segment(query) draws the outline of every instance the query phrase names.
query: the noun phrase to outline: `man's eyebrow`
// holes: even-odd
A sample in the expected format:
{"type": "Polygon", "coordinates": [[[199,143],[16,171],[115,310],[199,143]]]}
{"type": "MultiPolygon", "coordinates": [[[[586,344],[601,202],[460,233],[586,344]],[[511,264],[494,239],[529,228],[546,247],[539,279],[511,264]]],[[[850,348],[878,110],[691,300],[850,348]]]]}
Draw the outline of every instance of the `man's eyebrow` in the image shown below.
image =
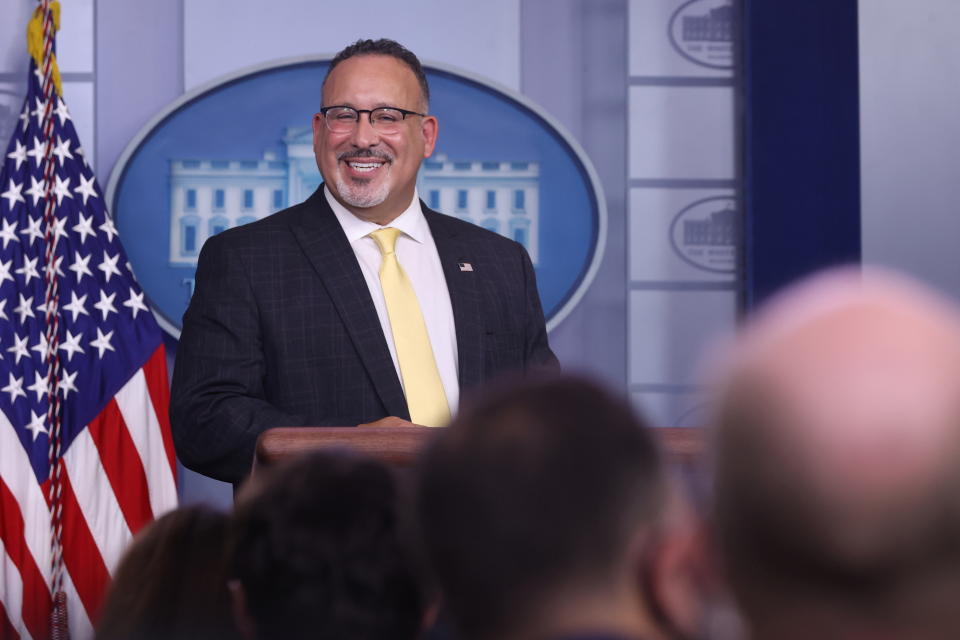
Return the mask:
{"type": "MultiPolygon", "coordinates": [[[[378,102],[368,108],[371,110],[379,108],[389,108],[411,110],[399,106],[395,103],[385,102],[378,102]]],[[[350,101],[342,101],[344,102],[333,103],[324,106],[344,106],[359,110],[361,109],[366,110],[368,109],[359,107],[354,103],[350,101]]]]}

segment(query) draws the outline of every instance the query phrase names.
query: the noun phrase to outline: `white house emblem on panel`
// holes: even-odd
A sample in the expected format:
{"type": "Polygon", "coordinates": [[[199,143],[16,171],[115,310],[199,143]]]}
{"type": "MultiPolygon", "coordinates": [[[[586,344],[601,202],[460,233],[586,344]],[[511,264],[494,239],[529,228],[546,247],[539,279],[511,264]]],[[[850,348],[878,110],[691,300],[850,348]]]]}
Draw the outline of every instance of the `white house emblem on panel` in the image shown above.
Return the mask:
{"type": "Polygon", "coordinates": [[[685,58],[702,66],[718,69],[733,69],[734,28],[734,8],[731,0],[690,0],[678,8],[671,17],[668,28],[671,43],[677,52],[685,58]]]}
{"type": "Polygon", "coordinates": [[[686,262],[702,270],[721,273],[732,273],[736,266],[736,241],[738,236],[737,225],[738,216],[734,198],[727,196],[716,196],[699,200],[688,205],[675,216],[670,227],[670,242],[677,255],[686,262]]]}

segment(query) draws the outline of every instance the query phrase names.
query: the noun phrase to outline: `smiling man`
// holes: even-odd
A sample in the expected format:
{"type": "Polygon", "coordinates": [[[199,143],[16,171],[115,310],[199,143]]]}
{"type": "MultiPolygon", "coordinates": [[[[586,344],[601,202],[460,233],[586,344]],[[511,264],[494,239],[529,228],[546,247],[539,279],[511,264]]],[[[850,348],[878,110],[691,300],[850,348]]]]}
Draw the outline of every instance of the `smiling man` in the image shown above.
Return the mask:
{"type": "Polygon", "coordinates": [[[275,426],[446,424],[459,405],[460,395],[499,373],[558,367],[549,347],[532,265],[521,244],[425,207],[417,195],[416,180],[421,161],[433,153],[439,130],[438,119],[429,113],[429,86],[417,57],[392,40],[360,40],[335,56],[323,85],[321,110],[313,117],[314,150],[324,184],[304,202],[255,223],[232,229],[207,240],[199,258],[194,295],[185,316],[172,387],[171,418],[178,455],[186,467],[235,484],[248,474],[258,434],[275,426]]]}

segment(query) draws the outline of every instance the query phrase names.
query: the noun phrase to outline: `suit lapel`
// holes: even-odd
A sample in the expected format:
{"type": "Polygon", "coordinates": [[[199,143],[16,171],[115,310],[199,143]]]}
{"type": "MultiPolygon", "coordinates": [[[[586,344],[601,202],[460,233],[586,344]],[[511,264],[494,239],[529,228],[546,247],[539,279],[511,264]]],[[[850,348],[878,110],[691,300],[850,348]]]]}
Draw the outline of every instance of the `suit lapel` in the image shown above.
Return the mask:
{"type": "Polygon", "coordinates": [[[307,201],[301,216],[290,224],[294,235],[325,287],[388,414],[407,419],[409,415],[404,395],[374,306],[354,252],[326,200],[321,186],[307,201]]]}
{"type": "Polygon", "coordinates": [[[454,318],[457,342],[459,386],[463,390],[471,389],[482,381],[482,362],[483,326],[481,322],[480,295],[476,272],[470,270],[463,270],[460,265],[474,266],[469,243],[457,231],[448,218],[429,209],[420,202],[435,242],[449,292],[454,318]]]}

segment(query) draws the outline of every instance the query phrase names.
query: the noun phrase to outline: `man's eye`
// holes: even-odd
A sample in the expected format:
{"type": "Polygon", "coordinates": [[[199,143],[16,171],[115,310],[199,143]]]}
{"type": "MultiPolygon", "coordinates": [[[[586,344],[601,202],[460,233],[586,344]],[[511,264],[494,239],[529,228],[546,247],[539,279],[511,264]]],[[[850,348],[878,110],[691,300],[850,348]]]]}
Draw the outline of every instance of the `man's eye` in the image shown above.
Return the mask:
{"type": "Polygon", "coordinates": [[[387,124],[395,123],[402,119],[400,114],[396,112],[381,112],[375,115],[375,119],[379,122],[387,124]]]}
{"type": "Polygon", "coordinates": [[[334,115],[334,119],[341,121],[352,121],[356,119],[354,114],[350,112],[336,112],[334,115]]]}

